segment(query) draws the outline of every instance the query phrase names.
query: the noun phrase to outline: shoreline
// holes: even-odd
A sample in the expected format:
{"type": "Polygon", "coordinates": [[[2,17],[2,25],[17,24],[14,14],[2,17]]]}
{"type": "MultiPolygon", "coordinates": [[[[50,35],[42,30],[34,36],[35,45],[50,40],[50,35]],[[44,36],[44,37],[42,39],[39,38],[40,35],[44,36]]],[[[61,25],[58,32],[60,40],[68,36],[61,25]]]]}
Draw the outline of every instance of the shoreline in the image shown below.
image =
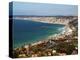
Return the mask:
{"type": "MultiPolygon", "coordinates": [[[[32,46],[33,46],[46,42],[50,41],[50,39],[54,39],[54,41],[57,37],[57,39],[61,36],[63,39],[63,35],[64,36],[69,32],[65,31],[67,29],[64,27],[63,31],[57,34],[55,34],[51,35],[44,39],[40,39],[40,41],[30,43],[31,45],[32,46]],[[56,37],[56,38],[55,39],[55,37],[56,37]]],[[[26,48],[28,48],[29,44],[27,44],[23,43],[25,44],[19,47],[20,49],[22,46],[26,48]]],[[[13,48],[16,49],[18,48],[13,48]]]]}
{"type": "Polygon", "coordinates": [[[42,39],[38,39],[39,41],[32,42],[27,44],[25,43],[18,47],[16,47],[13,49],[20,48],[25,45],[27,46],[27,45],[31,44],[32,46],[35,45],[42,43],[45,41],[45,42],[49,41],[49,40],[52,36],[54,39],[55,35],[58,36],[59,36],[65,32],[63,32],[65,29],[65,26],[62,28],[61,29],[64,30],[58,33],[49,35],[42,39]],[[64,28],[64,29],[63,29],[63,28],[64,28]]]}
{"type": "MultiPolygon", "coordinates": [[[[22,18],[22,19],[20,18],[20,19],[19,18],[14,18],[14,19],[19,19],[19,20],[28,20],[28,21],[41,22],[41,23],[48,23],[48,24],[60,24],[60,25],[64,25],[64,30],[58,34],[53,34],[53,35],[48,36],[49,37],[43,40],[43,39],[40,39],[41,40],[33,43],[33,42],[31,44],[33,46],[34,45],[40,44],[42,43],[45,41],[46,42],[49,41],[49,39],[53,38],[52,39],[56,39],[56,38],[59,38],[60,36],[62,37],[67,34],[70,28],[67,21],[67,23],[65,22],[65,24],[64,23],[58,22],[57,23],[52,22],[50,23],[50,22],[38,21],[38,20],[36,21],[36,20],[29,20],[25,18],[22,18]],[[66,29],[68,29],[67,31],[65,31],[66,29]],[[55,37],[57,37],[55,38],[55,37]]],[[[70,34],[71,32],[69,32],[70,34]]],[[[28,46],[28,44],[26,46],[28,46]]],[[[24,44],[25,45],[25,44],[24,44]]]]}
{"type": "MultiPolygon", "coordinates": [[[[70,20],[73,20],[71,19],[72,17],[71,18],[63,17],[53,17],[55,16],[51,17],[29,17],[25,16],[27,17],[14,17],[13,19],[26,20],[38,22],[44,23],[48,23],[51,24],[49,23],[54,24],[58,24],[67,25],[68,24],[70,20]]],[[[74,19],[76,17],[75,15],[74,19]]]]}
{"type": "MultiPolygon", "coordinates": [[[[77,24],[74,22],[77,22],[78,19],[76,17],[76,21],[75,19],[70,21],[67,25],[65,23],[64,28],[62,32],[58,34],[54,34],[49,36],[45,39],[42,40],[41,38],[41,40],[34,43],[26,44],[22,46],[19,48],[17,48],[13,49],[14,54],[17,54],[17,57],[32,57],[47,56],[60,56],[69,55],[73,55],[78,54],[78,37],[77,32],[78,34],[77,27],[76,28],[77,24]]],[[[31,19],[30,21],[32,21],[31,19]]]]}
{"type": "MultiPolygon", "coordinates": [[[[64,26],[68,24],[63,23],[55,22],[57,23],[52,22],[48,22],[40,21],[30,20],[22,18],[24,19],[22,19],[20,18],[19,20],[31,21],[41,23],[52,24],[57,24],[64,25],[64,26]]],[[[15,17],[14,19],[16,19],[15,17]]]]}
{"type": "Polygon", "coordinates": [[[58,39],[61,36],[62,38],[63,36],[67,35],[67,32],[65,31],[65,32],[63,31],[57,34],[53,34],[53,35],[48,36],[48,38],[45,39],[45,40],[42,40],[31,44],[33,47],[34,45],[40,44],[44,42],[46,42],[49,41],[49,39],[54,39],[55,40],[55,37],[58,39]],[[65,33],[66,32],[66,33],[65,33]]]}

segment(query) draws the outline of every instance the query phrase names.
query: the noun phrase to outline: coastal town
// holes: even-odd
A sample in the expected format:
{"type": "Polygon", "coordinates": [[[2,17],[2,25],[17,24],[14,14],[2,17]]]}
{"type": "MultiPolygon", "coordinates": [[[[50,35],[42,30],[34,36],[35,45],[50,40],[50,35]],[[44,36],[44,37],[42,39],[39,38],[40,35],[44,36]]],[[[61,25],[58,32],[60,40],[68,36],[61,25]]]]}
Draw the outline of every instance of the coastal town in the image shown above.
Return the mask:
{"type": "Polygon", "coordinates": [[[49,17],[44,16],[46,17],[31,17],[27,16],[29,17],[17,17],[13,18],[16,19],[31,20],[37,22],[47,23],[56,24],[60,24],[65,25],[65,27],[64,32],[63,32],[59,34],[56,34],[54,37],[53,35],[48,37],[47,39],[42,41],[36,42],[32,44],[25,45],[25,44],[22,46],[18,48],[13,49],[13,57],[16,58],[22,58],[31,57],[35,57],[50,56],[59,56],[70,55],[74,55],[78,54],[78,17],[76,16],[64,16],[66,17],[62,16],[56,16],[58,17],[55,16],[51,17],[53,16],[49,17]]]}
{"type": "Polygon", "coordinates": [[[72,17],[74,16],[67,17],[69,16],[14,16],[13,19],[18,19],[29,20],[37,22],[47,23],[56,24],[62,24],[66,25],[67,24],[71,21],[77,18],[77,16],[72,17]],[[65,24],[65,22],[66,22],[66,23],[65,24]]]}

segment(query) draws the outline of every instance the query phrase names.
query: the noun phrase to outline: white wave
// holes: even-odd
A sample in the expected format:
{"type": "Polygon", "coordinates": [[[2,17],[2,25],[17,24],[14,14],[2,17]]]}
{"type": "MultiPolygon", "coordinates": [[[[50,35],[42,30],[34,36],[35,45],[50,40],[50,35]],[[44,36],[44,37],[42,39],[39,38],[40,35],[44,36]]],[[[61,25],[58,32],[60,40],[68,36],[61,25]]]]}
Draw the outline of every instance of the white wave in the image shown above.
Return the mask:
{"type": "Polygon", "coordinates": [[[60,33],[65,32],[65,27],[61,28],[58,29],[58,30],[60,33]]]}

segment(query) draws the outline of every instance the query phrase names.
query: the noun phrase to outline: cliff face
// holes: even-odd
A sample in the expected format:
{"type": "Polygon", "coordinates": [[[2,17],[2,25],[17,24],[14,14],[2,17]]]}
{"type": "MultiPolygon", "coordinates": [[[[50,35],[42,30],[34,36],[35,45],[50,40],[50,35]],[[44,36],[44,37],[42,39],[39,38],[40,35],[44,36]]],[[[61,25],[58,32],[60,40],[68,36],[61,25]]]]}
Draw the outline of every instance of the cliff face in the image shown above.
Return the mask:
{"type": "Polygon", "coordinates": [[[71,29],[76,30],[78,30],[78,18],[74,18],[73,20],[68,23],[68,25],[69,25],[71,29]]]}

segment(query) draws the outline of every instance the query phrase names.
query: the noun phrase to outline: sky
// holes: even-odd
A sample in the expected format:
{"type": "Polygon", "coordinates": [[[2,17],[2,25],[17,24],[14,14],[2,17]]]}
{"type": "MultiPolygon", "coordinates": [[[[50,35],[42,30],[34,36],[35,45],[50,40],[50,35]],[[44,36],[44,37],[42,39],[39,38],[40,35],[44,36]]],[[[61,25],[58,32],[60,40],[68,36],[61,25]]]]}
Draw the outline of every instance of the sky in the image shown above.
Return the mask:
{"type": "Polygon", "coordinates": [[[61,16],[59,15],[64,16],[77,16],[78,14],[78,6],[76,5],[69,5],[57,4],[53,4],[41,3],[37,3],[23,2],[13,2],[13,15],[30,15],[43,16],[61,16]]]}

